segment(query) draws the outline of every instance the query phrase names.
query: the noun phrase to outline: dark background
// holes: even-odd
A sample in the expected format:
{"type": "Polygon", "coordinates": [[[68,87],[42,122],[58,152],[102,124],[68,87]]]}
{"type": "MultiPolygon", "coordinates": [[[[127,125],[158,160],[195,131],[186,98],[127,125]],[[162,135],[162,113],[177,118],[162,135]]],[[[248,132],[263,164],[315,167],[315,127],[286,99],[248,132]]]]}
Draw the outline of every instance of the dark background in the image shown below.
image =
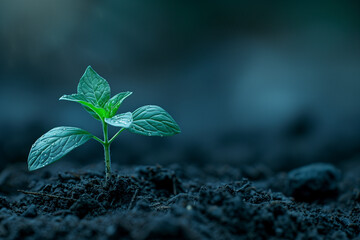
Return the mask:
{"type": "MultiPolygon", "coordinates": [[[[112,146],[112,161],[121,164],[135,164],[172,163],[205,165],[209,163],[227,164],[235,166],[262,164],[276,170],[285,170],[311,162],[320,161],[339,163],[358,159],[360,151],[360,7],[359,1],[190,1],[95,1],[1,0],[0,8],[0,169],[16,162],[26,167],[27,155],[33,142],[45,132],[56,126],[77,126],[101,136],[101,125],[75,103],[57,101],[64,94],[75,93],[78,81],[89,64],[110,83],[113,95],[122,91],[134,91],[133,95],[124,102],[119,112],[131,111],[142,105],[153,104],[162,106],[175,118],[182,130],[182,134],[167,138],[152,138],[123,133],[112,146]]],[[[102,148],[95,142],[91,142],[69,154],[52,168],[69,168],[78,162],[82,164],[102,161],[102,148]]]]}

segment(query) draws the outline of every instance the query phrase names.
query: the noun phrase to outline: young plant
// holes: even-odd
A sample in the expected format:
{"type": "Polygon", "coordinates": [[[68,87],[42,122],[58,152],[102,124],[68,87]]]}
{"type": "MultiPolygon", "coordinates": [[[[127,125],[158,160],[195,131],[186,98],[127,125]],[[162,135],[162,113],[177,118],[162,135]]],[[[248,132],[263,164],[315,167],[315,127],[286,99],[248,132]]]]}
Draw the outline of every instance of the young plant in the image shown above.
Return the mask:
{"type": "Polygon", "coordinates": [[[84,130],[74,127],[57,127],[52,129],[39,138],[32,146],[28,158],[28,169],[31,171],[44,167],[58,160],[74,149],[89,141],[87,140],[94,139],[103,145],[104,151],[106,179],[110,178],[111,172],[110,145],[121,132],[126,129],[133,133],[148,136],[171,136],[180,133],[180,128],[173,118],[161,107],[153,105],[149,105],[141,107],[132,112],[123,113],[116,115],[117,111],[121,104],[133,92],[121,92],[110,98],[110,87],[107,81],[96,73],[90,66],[88,66],[78,85],[76,94],[62,96],[59,100],[66,100],[80,103],[85,109],[89,113],[102,124],[104,140],[103,140],[84,130]],[[121,128],[113,137],[109,139],[108,130],[109,125],[121,128]]]}

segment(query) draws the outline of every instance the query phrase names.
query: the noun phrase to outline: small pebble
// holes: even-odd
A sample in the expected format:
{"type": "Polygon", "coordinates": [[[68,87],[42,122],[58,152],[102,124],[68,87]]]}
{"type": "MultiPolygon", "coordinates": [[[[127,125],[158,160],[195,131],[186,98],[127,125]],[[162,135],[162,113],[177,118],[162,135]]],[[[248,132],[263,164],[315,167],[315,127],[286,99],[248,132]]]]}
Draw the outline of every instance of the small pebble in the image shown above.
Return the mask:
{"type": "Polygon", "coordinates": [[[294,197],[296,200],[305,201],[313,201],[318,199],[322,199],[330,197],[334,197],[337,195],[338,185],[341,178],[341,173],[339,169],[330,164],[322,163],[313,164],[298,168],[291,171],[288,175],[288,188],[290,195],[294,197]]]}

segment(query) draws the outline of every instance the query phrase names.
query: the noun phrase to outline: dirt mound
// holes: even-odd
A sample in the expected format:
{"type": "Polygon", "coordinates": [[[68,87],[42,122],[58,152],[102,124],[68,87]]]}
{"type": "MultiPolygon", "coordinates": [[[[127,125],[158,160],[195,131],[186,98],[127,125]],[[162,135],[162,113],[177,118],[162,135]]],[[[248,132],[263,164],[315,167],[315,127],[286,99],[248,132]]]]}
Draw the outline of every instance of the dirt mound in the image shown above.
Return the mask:
{"type": "MultiPolygon", "coordinates": [[[[339,170],[332,166],[322,164],[294,170],[290,173],[277,174],[253,181],[241,177],[228,181],[237,169],[233,168],[221,169],[214,167],[211,173],[193,166],[166,168],[159,166],[129,168],[115,174],[109,182],[104,182],[103,171],[92,171],[66,172],[55,174],[48,172],[35,175],[19,171],[16,178],[10,178],[0,185],[0,192],[4,195],[0,199],[0,238],[5,239],[151,239],[353,239],[359,237],[360,229],[359,215],[360,211],[360,196],[358,188],[360,180],[352,175],[345,173],[341,179],[339,170]],[[318,196],[312,184],[321,182],[326,185],[317,184],[324,190],[329,190],[331,194],[318,196]],[[9,187],[24,187],[24,179],[28,179],[28,186],[19,192],[9,192],[9,187]],[[299,198],[299,194],[306,196],[306,200],[299,198]],[[215,169],[222,171],[218,176],[215,169]]],[[[16,168],[4,170],[10,176],[16,168]]]]}

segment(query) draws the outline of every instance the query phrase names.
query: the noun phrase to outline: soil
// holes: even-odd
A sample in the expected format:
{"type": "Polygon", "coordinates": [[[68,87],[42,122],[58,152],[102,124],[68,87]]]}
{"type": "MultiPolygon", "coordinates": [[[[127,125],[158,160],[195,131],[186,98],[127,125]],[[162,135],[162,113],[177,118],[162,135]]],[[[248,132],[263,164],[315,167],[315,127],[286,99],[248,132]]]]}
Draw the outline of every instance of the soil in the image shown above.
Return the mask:
{"type": "Polygon", "coordinates": [[[44,170],[30,173],[16,166],[6,168],[0,175],[0,239],[135,239],[139,240],[152,239],[360,239],[360,180],[358,168],[339,169],[329,164],[318,163],[295,169],[289,172],[273,173],[264,166],[246,166],[239,168],[228,166],[208,166],[204,167],[171,165],[166,167],[158,166],[112,167],[121,171],[115,171],[110,181],[104,182],[103,166],[88,167],[71,172],[61,172],[44,170]]]}

